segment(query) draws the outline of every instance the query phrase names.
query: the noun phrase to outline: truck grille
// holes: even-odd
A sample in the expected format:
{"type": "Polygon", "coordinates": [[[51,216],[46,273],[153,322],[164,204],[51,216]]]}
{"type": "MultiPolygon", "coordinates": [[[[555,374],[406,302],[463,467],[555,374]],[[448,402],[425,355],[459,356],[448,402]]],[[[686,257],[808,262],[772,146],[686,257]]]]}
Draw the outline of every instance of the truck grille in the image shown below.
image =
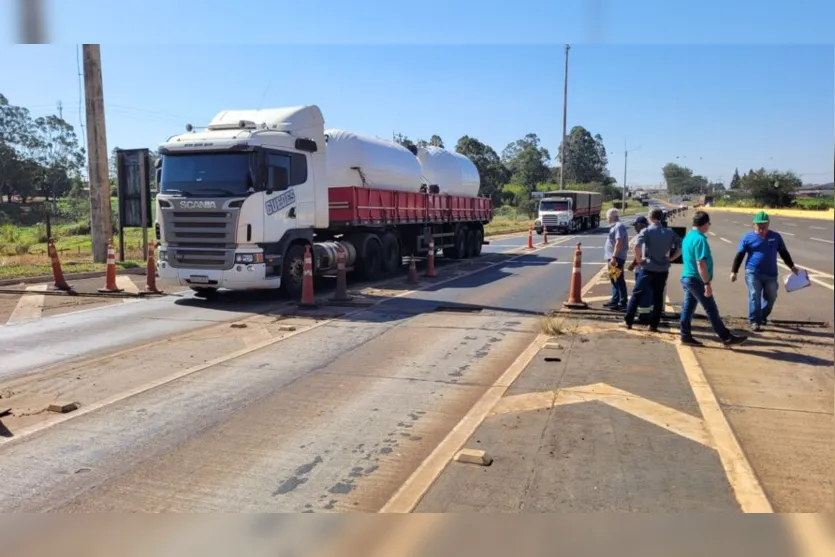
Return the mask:
{"type": "MultiPolygon", "coordinates": [[[[162,208],[161,212],[168,251],[168,263],[175,268],[228,269],[234,265],[235,241],[239,212],[237,208],[218,210],[162,208]]],[[[219,200],[217,204],[221,207],[226,200],[219,200]]]]}
{"type": "Polygon", "coordinates": [[[558,226],[560,223],[559,217],[556,215],[544,215],[541,220],[544,226],[558,226]]]}

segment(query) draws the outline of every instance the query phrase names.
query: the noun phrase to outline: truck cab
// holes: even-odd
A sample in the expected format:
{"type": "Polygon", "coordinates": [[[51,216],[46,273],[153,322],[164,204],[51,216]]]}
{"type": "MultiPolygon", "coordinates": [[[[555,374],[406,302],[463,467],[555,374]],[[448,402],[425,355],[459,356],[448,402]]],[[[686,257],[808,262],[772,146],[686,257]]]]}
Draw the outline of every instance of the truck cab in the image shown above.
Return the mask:
{"type": "Polygon", "coordinates": [[[160,278],[191,288],[199,293],[212,293],[221,287],[246,290],[279,288],[288,273],[303,273],[299,265],[283,265],[282,260],[293,242],[299,240],[312,242],[314,227],[328,227],[328,201],[324,173],[324,119],[316,106],[264,111],[224,111],[218,114],[204,130],[197,132],[187,125],[187,133],[171,138],[159,147],[158,185],[156,232],[160,244],[158,267],[160,278]]]}
{"type": "Polygon", "coordinates": [[[569,231],[573,229],[572,223],[574,219],[574,214],[573,199],[564,197],[548,197],[540,200],[538,205],[537,218],[535,222],[535,229],[537,233],[541,235],[545,230],[552,232],[560,231],[565,232],[569,231]]]}

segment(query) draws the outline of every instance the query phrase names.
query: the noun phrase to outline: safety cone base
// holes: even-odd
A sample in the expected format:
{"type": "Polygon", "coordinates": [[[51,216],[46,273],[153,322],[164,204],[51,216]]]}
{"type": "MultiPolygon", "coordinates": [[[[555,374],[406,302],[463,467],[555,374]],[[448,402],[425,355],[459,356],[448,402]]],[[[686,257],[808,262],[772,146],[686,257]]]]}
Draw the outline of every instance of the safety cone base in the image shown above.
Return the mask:
{"type": "Polygon", "coordinates": [[[569,309],[588,309],[588,304],[584,302],[564,302],[562,307],[569,309]]]}
{"type": "Polygon", "coordinates": [[[104,288],[100,288],[96,290],[100,293],[119,293],[124,292],[124,289],[117,288],[113,289],[104,288]]]}

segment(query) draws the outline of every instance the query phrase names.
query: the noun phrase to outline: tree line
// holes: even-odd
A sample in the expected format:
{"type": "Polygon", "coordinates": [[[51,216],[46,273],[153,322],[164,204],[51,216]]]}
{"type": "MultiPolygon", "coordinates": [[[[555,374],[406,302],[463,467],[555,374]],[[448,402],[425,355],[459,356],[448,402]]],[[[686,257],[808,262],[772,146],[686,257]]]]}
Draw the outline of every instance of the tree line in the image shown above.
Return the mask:
{"type": "Polygon", "coordinates": [[[794,173],[789,171],[769,170],[762,168],[758,170],[751,169],[741,176],[736,168],[727,190],[721,182],[710,183],[704,176],[695,175],[691,169],[674,163],[667,163],[662,170],[668,193],[672,195],[728,194],[737,199],[751,199],[756,205],[771,207],[785,207],[791,205],[798,189],[802,187],[802,180],[794,173]]]}

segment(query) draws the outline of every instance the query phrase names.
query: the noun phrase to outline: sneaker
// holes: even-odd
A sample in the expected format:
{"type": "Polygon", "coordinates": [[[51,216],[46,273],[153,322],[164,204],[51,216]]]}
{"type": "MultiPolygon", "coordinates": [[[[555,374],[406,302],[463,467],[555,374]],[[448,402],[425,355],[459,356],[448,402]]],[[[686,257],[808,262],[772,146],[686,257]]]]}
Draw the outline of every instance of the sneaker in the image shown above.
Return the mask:
{"type": "Polygon", "coordinates": [[[723,339],[723,344],[726,346],[740,345],[744,343],[748,340],[748,337],[743,335],[732,335],[727,339],[723,339]]]}
{"type": "Polygon", "coordinates": [[[681,337],[680,341],[682,345],[689,346],[700,347],[704,344],[691,336],[688,337],[681,337]]]}
{"type": "Polygon", "coordinates": [[[625,327],[630,330],[633,328],[633,322],[630,321],[626,319],[622,322],[625,327]]]}
{"type": "Polygon", "coordinates": [[[648,329],[649,332],[654,333],[658,333],[659,331],[658,327],[656,326],[649,326],[648,329]]]}
{"type": "Polygon", "coordinates": [[[753,323],[750,326],[750,330],[753,332],[761,332],[762,330],[761,324],[753,323]]]}

